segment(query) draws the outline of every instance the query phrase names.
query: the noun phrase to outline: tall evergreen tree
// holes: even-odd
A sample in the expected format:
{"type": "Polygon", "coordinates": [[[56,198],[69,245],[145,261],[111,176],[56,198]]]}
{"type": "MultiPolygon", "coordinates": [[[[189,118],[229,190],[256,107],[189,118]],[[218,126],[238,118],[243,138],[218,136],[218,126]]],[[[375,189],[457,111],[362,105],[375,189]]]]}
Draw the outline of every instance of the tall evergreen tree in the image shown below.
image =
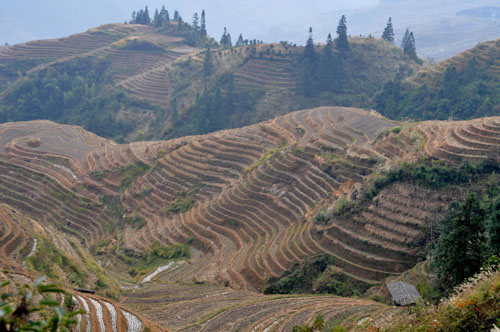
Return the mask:
{"type": "Polygon", "coordinates": [[[200,31],[205,37],[207,34],[206,25],[206,21],[205,10],[202,10],[201,17],[200,31]]]}
{"type": "Polygon", "coordinates": [[[133,11],[131,16],[132,18],[130,22],[132,24],[136,23],[137,14],[136,11],[133,11]]]}
{"type": "Polygon", "coordinates": [[[315,46],[314,47],[313,32],[312,27],[310,27],[309,30],[309,36],[307,40],[306,45],[304,49],[304,59],[308,61],[312,64],[314,63],[316,59],[315,46]]]}
{"type": "Polygon", "coordinates": [[[161,17],[163,22],[166,23],[170,22],[170,18],[168,10],[166,10],[165,6],[162,6],[161,10],[160,11],[160,17],[161,17]]]}
{"type": "Polygon", "coordinates": [[[144,12],[144,17],[143,21],[145,25],[149,25],[151,24],[151,20],[148,9],[148,6],[146,6],[144,12]]]}
{"type": "Polygon", "coordinates": [[[394,32],[393,28],[392,19],[393,18],[389,17],[386,28],[385,29],[382,35],[382,39],[386,40],[393,44],[394,44],[394,32]]]}
{"type": "Polygon", "coordinates": [[[164,21],[163,17],[159,12],[157,8],[155,11],[154,17],[152,23],[153,26],[156,27],[162,27],[164,25],[164,21]]]}
{"type": "Polygon", "coordinates": [[[243,46],[244,44],[244,40],[242,35],[241,32],[235,45],[236,46],[243,46]]]}
{"type": "Polygon", "coordinates": [[[199,17],[198,13],[194,13],[193,16],[192,24],[194,29],[197,31],[200,29],[199,24],[199,17]]]}
{"type": "Polygon", "coordinates": [[[439,238],[433,260],[433,264],[437,271],[438,279],[443,290],[450,290],[468,278],[480,271],[486,250],[485,225],[486,213],[481,205],[479,195],[474,193],[468,195],[464,203],[460,204],[460,208],[455,213],[448,213],[447,219],[443,223],[443,231],[439,238]]]}
{"type": "Polygon", "coordinates": [[[299,86],[301,93],[307,96],[311,96],[315,90],[314,83],[315,82],[314,78],[316,63],[316,56],[314,44],[312,26],[309,29],[309,34],[304,51],[301,72],[299,86]]]}
{"type": "Polygon", "coordinates": [[[336,49],[342,52],[349,50],[349,44],[347,34],[347,24],[345,15],[342,15],[341,20],[340,18],[337,30],[336,49]]]}
{"type": "Polygon", "coordinates": [[[231,35],[227,32],[227,28],[225,27],[224,26],[224,31],[222,36],[220,42],[224,48],[231,48],[232,46],[231,35]]]}
{"type": "Polygon", "coordinates": [[[410,58],[415,59],[417,58],[415,40],[413,33],[408,30],[410,29],[406,29],[406,31],[402,41],[402,48],[405,54],[407,54],[410,58]]]}
{"type": "Polygon", "coordinates": [[[333,42],[331,34],[328,34],[326,44],[321,53],[319,62],[318,71],[318,81],[319,89],[324,91],[332,87],[334,80],[335,68],[334,49],[333,42]]]}
{"type": "Polygon", "coordinates": [[[179,17],[180,17],[179,13],[176,9],[174,12],[173,21],[177,21],[175,22],[179,21],[179,17]]]}
{"type": "Polygon", "coordinates": [[[204,77],[207,77],[211,75],[213,71],[213,67],[211,51],[208,47],[205,51],[205,56],[203,66],[204,77]]]}

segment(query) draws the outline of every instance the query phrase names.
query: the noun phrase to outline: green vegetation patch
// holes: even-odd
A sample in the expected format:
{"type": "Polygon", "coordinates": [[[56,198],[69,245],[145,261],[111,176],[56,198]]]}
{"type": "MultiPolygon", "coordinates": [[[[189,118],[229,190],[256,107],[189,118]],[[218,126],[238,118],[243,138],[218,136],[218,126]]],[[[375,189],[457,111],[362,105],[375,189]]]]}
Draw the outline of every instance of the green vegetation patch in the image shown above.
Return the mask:
{"type": "Polygon", "coordinates": [[[55,280],[60,280],[61,277],[60,272],[62,270],[66,274],[68,281],[81,288],[84,285],[87,278],[87,274],[81,270],[78,263],[58,249],[52,242],[47,240],[44,238],[38,238],[38,249],[34,255],[26,259],[26,263],[28,268],[40,274],[43,274],[55,280]]]}
{"type": "Polygon", "coordinates": [[[124,189],[130,187],[134,180],[145,173],[152,168],[148,165],[140,161],[138,161],[125,167],[119,169],[118,172],[122,175],[122,179],[120,184],[120,188],[124,189]]]}
{"type": "Polygon", "coordinates": [[[194,205],[194,198],[195,194],[199,191],[200,187],[198,184],[198,186],[194,186],[187,191],[182,191],[178,193],[176,199],[170,206],[166,208],[166,213],[180,213],[189,211],[194,205]]]}
{"type": "Polygon", "coordinates": [[[333,294],[341,296],[361,296],[371,285],[347,276],[338,269],[333,266],[334,261],[332,257],[327,255],[323,255],[301,264],[295,263],[291,269],[285,272],[279,277],[273,277],[268,280],[263,290],[264,294],[299,294],[303,293],[326,294],[333,294]]]}

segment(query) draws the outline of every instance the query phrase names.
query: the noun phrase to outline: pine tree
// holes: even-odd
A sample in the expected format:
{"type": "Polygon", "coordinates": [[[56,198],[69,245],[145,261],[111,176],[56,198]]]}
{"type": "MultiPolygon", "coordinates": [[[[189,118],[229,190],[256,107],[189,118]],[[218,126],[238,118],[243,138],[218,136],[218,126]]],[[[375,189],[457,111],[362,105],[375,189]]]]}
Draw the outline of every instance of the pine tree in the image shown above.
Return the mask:
{"type": "Polygon", "coordinates": [[[155,27],[161,27],[163,25],[161,15],[160,17],[158,9],[156,9],[154,15],[153,22],[152,20],[152,25],[155,27]]]}
{"type": "Polygon", "coordinates": [[[240,33],[239,37],[235,45],[236,46],[243,46],[244,44],[244,40],[242,34],[240,33]]]}
{"type": "Polygon", "coordinates": [[[148,6],[146,6],[144,12],[144,17],[143,21],[145,25],[150,25],[151,23],[151,19],[149,15],[148,6]]]}
{"type": "Polygon", "coordinates": [[[410,29],[406,29],[406,31],[402,41],[402,48],[405,54],[407,54],[410,58],[415,59],[417,58],[415,41],[413,33],[408,30],[410,29]]]}
{"type": "Polygon", "coordinates": [[[321,53],[319,62],[318,73],[318,81],[319,89],[324,91],[332,87],[334,80],[334,69],[335,61],[333,51],[333,41],[330,33],[328,35],[326,44],[321,53]]]}
{"type": "Polygon", "coordinates": [[[312,26],[309,29],[309,36],[305,46],[304,51],[300,78],[299,85],[301,93],[307,96],[311,96],[314,91],[314,82],[315,84],[314,76],[316,64],[316,56],[312,32],[312,26]]]}
{"type": "Polygon", "coordinates": [[[224,48],[231,48],[232,46],[231,36],[227,31],[226,27],[224,27],[224,31],[222,36],[220,42],[224,48]]]}
{"type": "Polygon", "coordinates": [[[161,18],[164,23],[168,23],[170,20],[170,18],[168,10],[166,10],[165,6],[162,6],[161,11],[160,9],[160,14],[159,14],[161,18]]]}
{"type": "Polygon", "coordinates": [[[177,21],[175,22],[179,21],[179,12],[176,10],[175,10],[173,18],[173,21],[177,21]]]}
{"type": "Polygon", "coordinates": [[[348,51],[349,49],[349,44],[347,34],[347,28],[346,19],[345,15],[342,15],[337,28],[337,34],[338,36],[336,40],[336,49],[342,52],[348,51]]]}
{"type": "Polygon", "coordinates": [[[309,29],[309,36],[307,40],[306,45],[304,49],[304,59],[309,61],[312,65],[315,62],[316,58],[314,43],[313,38],[313,31],[311,26],[309,29]]]}
{"type": "Polygon", "coordinates": [[[194,29],[197,31],[200,29],[199,24],[199,17],[198,13],[194,13],[193,15],[193,19],[192,24],[194,29]]]}
{"type": "Polygon", "coordinates": [[[206,19],[205,12],[206,11],[202,10],[201,18],[200,31],[201,32],[203,36],[205,36],[207,35],[206,24],[206,19]]]}
{"type": "Polygon", "coordinates": [[[482,265],[486,249],[485,226],[486,213],[481,205],[479,195],[474,193],[468,195],[464,203],[460,204],[459,210],[448,214],[447,218],[443,221],[443,230],[437,244],[433,260],[433,264],[436,269],[440,286],[445,291],[450,290],[479,271],[482,265]]]}
{"type": "Polygon", "coordinates": [[[131,24],[135,24],[136,22],[137,15],[136,11],[133,11],[132,14],[131,18],[132,16],[132,18],[130,22],[131,24]]]}
{"type": "Polygon", "coordinates": [[[385,29],[382,36],[382,39],[386,40],[393,44],[394,44],[394,32],[393,28],[392,19],[393,18],[389,17],[386,28],[385,29]]]}
{"type": "Polygon", "coordinates": [[[210,48],[207,48],[205,51],[205,56],[203,66],[204,77],[208,77],[209,76],[212,74],[213,68],[212,57],[210,48]]]}

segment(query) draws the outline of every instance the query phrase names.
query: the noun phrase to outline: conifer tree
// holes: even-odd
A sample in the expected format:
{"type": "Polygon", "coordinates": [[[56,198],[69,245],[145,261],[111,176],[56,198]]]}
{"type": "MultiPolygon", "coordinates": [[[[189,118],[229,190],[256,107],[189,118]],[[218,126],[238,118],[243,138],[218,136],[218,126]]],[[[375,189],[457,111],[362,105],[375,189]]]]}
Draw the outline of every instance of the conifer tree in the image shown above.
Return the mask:
{"type": "Polygon", "coordinates": [[[203,66],[204,77],[208,77],[209,76],[212,74],[213,68],[212,57],[210,48],[207,48],[205,51],[205,56],[203,66]]]}
{"type": "Polygon", "coordinates": [[[132,24],[136,23],[136,16],[137,18],[136,14],[137,15],[136,11],[133,11],[132,14],[132,18],[130,22],[132,24]]]}
{"type": "Polygon", "coordinates": [[[227,32],[227,28],[225,27],[224,26],[224,31],[222,36],[220,42],[224,48],[231,48],[232,46],[231,35],[227,32]]]}
{"type": "Polygon", "coordinates": [[[193,15],[193,19],[192,24],[194,29],[197,31],[200,29],[199,24],[199,17],[198,13],[194,13],[193,15]]]}
{"type": "Polygon", "coordinates": [[[392,19],[393,18],[389,17],[386,28],[385,29],[382,35],[382,39],[386,40],[393,44],[394,44],[394,32],[393,28],[392,19]]]}
{"type": "Polygon", "coordinates": [[[244,44],[244,40],[242,34],[240,33],[239,37],[235,45],[236,46],[243,46],[244,44]]]}
{"type": "Polygon", "coordinates": [[[144,12],[144,17],[143,21],[145,25],[150,25],[151,23],[151,19],[149,15],[148,6],[146,6],[144,12]]]}
{"type": "Polygon", "coordinates": [[[415,59],[417,58],[415,41],[413,33],[408,30],[410,29],[406,29],[406,31],[402,41],[402,48],[405,54],[407,54],[410,58],[415,59]]]}
{"type": "Polygon", "coordinates": [[[438,279],[443,290],[450,290],[479,271],[481,267],[486,249],[485,226],[486,213],[480,202],[479,195],[474,193],[468,195],[464,203],[460,204],[459,210],[449,214],[441,226],[444,231],[440,236],[436,248],[433,263],[437,270],[438,279]]]}
{"type": "Polygon", "coordinates": [[[309,29],[309,36],[304,49],[300,80],[300,85],[299,83],[301,93],[307,96],[313,95],[314,89],[314,77],[316,60],[316,56],[312,32],[312,26],[309,29]]]}
{"type": "Polygon", "coordinates": [[[162,6],[161,10],[160,11],[160,17],[161,17],[163,22],[166,23],[170,22],[170,18],[168,10],[166,10],[165,6],[162,6]]]}
{"type": "Polygon", "coordinates": [[[201,18],[200,31],[204,37],[205,36],[207,35],[206,25],[206,21],[205,10],[202,10],[201,18]]]}
{"type": "Polygon", "coordinates": [[[178,20],[179,22],[179,13],[176,9],[174,12],[173,21],[177,22],[178,20]]]}
{"type": "Polygon", "coordinates": [[[316,58],[314,43],[313,38],[313,31],[311,26],[309,29],[309,36],[304,49],[304,59],[309,61],[311,64],[315,62],[316,58]]]}
{"type": "Polygon", "coordinates": [[[340,18],[337,30],[336,49],[342,52],[348,51],[349,49],[349,44],[347,34],[347,26],[346,19],[345,15],[342,15],[341,20],[340,18]]]}
{"type": "Polygon", "coordinates": [[[156,27],[162,27],[164,23],[163,18],[163,16],[159,14],[158,9],[156,9],[155,12],[154,17],[152,23],[153,26],[156,27]]]}
{"type": "Polygon", "coordinates": [[[335,66],[334,51],[333,42],[331,34],[328,34],[326,44],[321,53],[319,62],[318,71],[318,84],[320,90],[327,90],[332,87],[335,77],[335,66]]]}

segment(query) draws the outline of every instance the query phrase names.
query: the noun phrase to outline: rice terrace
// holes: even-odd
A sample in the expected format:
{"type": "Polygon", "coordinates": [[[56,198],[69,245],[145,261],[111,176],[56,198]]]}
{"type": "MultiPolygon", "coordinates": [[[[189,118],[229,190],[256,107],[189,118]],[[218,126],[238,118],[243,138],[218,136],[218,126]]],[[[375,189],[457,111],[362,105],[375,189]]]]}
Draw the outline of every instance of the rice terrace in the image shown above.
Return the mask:
{"type": "Polygon", "coordinates": [[[487,41],[437,64],[417,56],[414,33],[406,29],[401,48],[395,45],[391,18],[381,37],[348,35],[345,15],[333,29],[337,34],[317,43],[311,27],[304,47],[288,41],[269,43],[241,36],[234,43],[226,27],[220,41],[208,35],[204,12],[194,14],[192,23],[184,21],[177,10],[157,9],[151,18],[147,7],[134,12],[129,22],[105,24],[67,37],[0,46],[0,331],[84,331],[88,332],[195,331],[297,332],[309,331],[493,331],[500,323],[500,80],[500,41],[487,41]]]}

